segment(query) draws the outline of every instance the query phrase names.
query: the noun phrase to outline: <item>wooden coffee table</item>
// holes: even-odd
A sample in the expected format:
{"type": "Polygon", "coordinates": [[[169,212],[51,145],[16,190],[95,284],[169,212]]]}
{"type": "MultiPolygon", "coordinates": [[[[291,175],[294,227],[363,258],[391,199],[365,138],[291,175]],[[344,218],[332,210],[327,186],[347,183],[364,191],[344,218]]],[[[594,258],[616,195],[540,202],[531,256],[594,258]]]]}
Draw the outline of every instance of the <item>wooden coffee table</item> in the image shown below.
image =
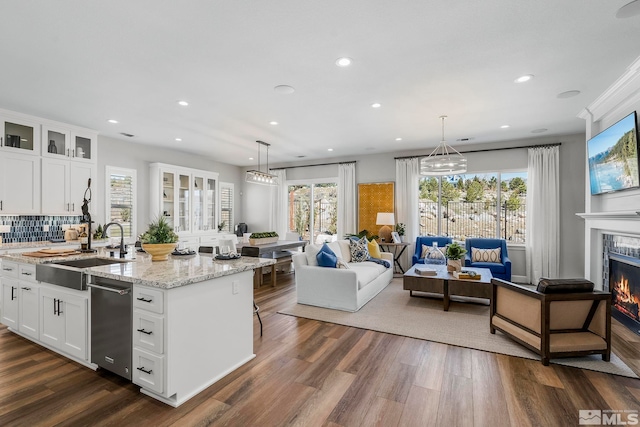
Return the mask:
{"type": "Polygon", "coordinates": [[[437,271],[437,274],[432,276],[424,276],[416,273],[414,264],[403,276],[403,290],[410,290],[410,296],[414,296],[412,291],[443,294],[443,307],[444,311],[448,311],[450,303],[450,296],[461,296],[491,299],[491,283],[492,275],[489,269],[481,268],[465,268],[465,270],[474,271],[481,276],[479,280],[463,279],[456,279],[452,274],[447,271],[446,265],[438,266],[429,266],[437,271]]]}

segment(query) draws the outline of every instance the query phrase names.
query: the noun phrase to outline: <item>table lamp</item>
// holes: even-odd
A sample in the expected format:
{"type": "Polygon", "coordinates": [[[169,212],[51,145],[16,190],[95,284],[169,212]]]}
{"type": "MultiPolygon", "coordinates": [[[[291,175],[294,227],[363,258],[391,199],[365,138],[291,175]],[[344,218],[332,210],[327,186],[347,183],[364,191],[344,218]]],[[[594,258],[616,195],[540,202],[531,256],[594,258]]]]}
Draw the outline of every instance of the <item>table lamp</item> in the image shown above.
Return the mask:
{"type": "Polygon", "coordinates": [[[391,231],[390,225],[394,225],[395,223],[394,213],[392,211],[391,213],[379,212],[377,214],[376,225],[382,225],[379,231],[379,236],[382,242],[386,242],[388,243],[392,242],[391,231]]]}

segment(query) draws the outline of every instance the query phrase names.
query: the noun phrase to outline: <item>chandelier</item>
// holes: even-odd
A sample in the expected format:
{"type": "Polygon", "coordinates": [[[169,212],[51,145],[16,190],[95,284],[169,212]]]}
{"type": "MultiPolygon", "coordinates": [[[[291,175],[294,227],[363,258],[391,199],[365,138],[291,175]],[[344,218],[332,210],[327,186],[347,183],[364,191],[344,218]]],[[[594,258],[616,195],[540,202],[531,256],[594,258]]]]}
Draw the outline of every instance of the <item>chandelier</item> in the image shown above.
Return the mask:
{"type": "Polygon", "coordinates": [[[259,140],[255,142],[258,144],[258,163],[257,170],[250,170],[246,171],[245,178],[245,182],[264,185],[273,186],[277,185],[277,177],[269,173],[268,158],[268,152],[270,144],[259,140]],[[260,162],[261,146],[266,146],[266,172],[262,172],[260,162]]]}
{"type": "Polygon", "coordinates": [[[467,171],[467,159],[459,152],[446,143],[444,135],[444,121],[448,117],[444,115],[440,117],[442,121],[442,139],[440,143],[427,157],[423,157],[420,162],[420,174],[428,176],[438,176],[460,174],[467,171]]]}

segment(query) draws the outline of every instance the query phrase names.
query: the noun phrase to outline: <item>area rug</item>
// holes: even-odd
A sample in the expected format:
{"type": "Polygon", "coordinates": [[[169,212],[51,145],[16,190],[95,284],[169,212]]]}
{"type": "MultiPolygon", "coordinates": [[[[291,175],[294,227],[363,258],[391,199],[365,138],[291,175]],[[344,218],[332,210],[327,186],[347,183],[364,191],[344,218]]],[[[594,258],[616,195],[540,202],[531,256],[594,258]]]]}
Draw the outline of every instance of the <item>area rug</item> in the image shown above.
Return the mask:
{"type": "MultiPolygon", "coordinates": [[[[499,332],[493,335],[489,332],[489,307],[485,300],[453,297],[448,312],[443,311],[442,299],[417,297],[410,297],[409,292],[402,289],[402,278],[396,278],[378,295],[357,312],[353,313],[299,304],[293,304],[282,309],[278,313],[404,336],[508,355],[539,360],[539,356],[511,340],[499,332]]],[[[577,358],[552,359],[551,363],[559,364],[635,378],[639,377],[612,352],[610,362],[604,362],[599,355],[577,358]]]]}

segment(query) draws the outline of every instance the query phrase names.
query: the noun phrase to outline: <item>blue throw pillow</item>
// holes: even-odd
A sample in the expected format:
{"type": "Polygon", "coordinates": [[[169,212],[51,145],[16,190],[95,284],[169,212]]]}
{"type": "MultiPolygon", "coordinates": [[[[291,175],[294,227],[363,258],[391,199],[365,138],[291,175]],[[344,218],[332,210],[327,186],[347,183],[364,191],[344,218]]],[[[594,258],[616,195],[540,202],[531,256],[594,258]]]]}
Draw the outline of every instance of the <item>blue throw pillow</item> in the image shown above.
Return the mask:
{"type": "Polygon", "coordinates": [[[324,267],[329,267],[336,268],[337,261],[337,257],[335,253],[330,249],[325,242],[322,247],[316,256],[317,261],[319,266],[324,267]]]}

